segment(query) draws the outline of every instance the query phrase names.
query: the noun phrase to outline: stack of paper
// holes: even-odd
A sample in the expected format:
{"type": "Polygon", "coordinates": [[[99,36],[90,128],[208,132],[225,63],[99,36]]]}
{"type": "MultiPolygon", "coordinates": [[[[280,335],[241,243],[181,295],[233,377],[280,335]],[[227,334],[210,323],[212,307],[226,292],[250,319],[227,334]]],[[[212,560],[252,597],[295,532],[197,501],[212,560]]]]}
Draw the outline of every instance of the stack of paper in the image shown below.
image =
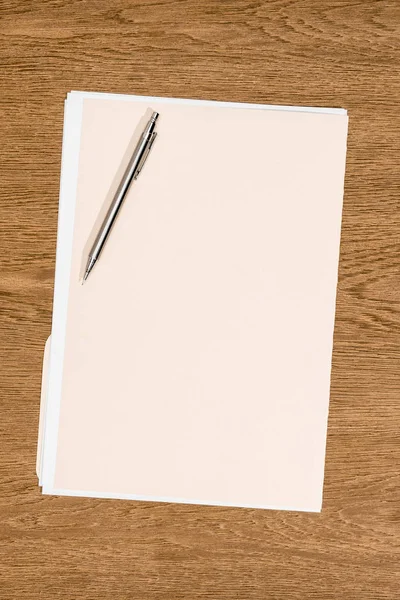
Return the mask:
{"type": "Polygon", "coordinates": [[[42,493],[315,511],[321,510],[348,116],[345,110],[267,106],[73,92],[66,99],[52,335],[45,351],[37,469],[42,493]],[[81,280],[94,232],[116,186],[137,137],[138,125],[149,110],[158,111],[157,138],[142,174],[132,186],[100,260],[83,286],[81,280]]]}

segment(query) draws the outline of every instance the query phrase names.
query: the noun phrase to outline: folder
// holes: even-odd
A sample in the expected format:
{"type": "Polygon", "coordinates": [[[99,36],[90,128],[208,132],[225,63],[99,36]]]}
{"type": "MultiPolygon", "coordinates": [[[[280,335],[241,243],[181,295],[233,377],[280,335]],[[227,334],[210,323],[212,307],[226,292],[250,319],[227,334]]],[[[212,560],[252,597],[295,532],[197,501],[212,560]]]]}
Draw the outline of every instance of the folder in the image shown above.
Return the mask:
{"type": "Polygon", "coordinates": [[[311,511],[321,511],[348,119],[344,109],[285,107],[76,92],[66,97],[52,333],[44,356],[37,467],[42,492],[48,494],[311,511]],[[158,136],[143,171],[130,190],[101,258],[84,286],[80,280],[96,224],[112,196],[147,111],[159,111],[158,136]]]}

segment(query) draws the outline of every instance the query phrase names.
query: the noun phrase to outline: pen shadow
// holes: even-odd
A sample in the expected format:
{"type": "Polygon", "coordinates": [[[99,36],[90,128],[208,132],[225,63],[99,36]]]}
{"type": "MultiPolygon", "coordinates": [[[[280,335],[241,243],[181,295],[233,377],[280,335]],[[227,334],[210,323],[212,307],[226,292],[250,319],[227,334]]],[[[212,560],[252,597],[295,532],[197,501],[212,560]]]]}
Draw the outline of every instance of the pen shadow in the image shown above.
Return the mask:
{"type": "Polygon", "coordinates": [[[129,161],[132,156],[139,139],[146,125],[154,111],[150,108],[148,108],[134,130],[131,138],[128,144],[122,160],[108,191],[103,202],[99,212],[95,220],[82,252],[79,274],[79,278],[82,282],[85,271],[89,254],[96,237],[119,185],[127,168],[129,161]]]}

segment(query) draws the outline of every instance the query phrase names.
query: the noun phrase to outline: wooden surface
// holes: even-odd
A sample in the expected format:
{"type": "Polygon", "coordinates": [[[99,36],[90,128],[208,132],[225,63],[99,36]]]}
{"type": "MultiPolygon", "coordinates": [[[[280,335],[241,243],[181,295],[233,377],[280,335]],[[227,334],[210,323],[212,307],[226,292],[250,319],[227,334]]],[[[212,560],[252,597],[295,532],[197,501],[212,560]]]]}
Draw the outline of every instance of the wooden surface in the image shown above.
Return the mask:
{"type": "Polygon", "coordinates": [[[266,3],[260,0],[0,0],[0,44],[1,169],[0,204],[0,599],[187,600],[197,599],[250,600],[298,599],[371,600],[399,598],[400,577],[400,200],[399,41],[400,5],[397,0],[274,0],[266,3]],[[322,515],[40,496],[35,473],[35,466],[42,353],[51,325],[63,109],[63,100],[70,89],[188,97],[251,102],[346,107],[350,120],[323,514],[322,515]]]}

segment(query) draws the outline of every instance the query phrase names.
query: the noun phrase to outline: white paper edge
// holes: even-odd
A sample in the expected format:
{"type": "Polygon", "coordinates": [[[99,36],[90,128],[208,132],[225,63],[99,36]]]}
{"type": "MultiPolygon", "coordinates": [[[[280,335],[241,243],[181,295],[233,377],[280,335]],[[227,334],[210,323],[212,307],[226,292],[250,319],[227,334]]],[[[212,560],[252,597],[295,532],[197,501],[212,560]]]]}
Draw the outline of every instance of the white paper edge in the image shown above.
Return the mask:
{"type": "Polygon", "coordinates": [[[214,506],[222,507],[241,508],[271,510],[280,510],[296,512],[304,512],[317,513],[321,511],[321,508],[316,509],[314,508],[310,509],[269,505],[237,504],[224,502],[204,501],[190,500],[172,497],[156,497],[143,495],[125,494],[117,494],[106,492],[82,491],[78,490],[60,489],[56,489],[43,490],[43,494],[77,497],[82,497],[106,499],[132,500],[137,501],[185,504],[191,505],[214,506]]]}
{"type": "Polygon", "coordinates": [[[40,407],[38,433],[37,455],[36,460],[36,471],[40,487],[42,484],[42,471],[43,455],[44,443],[43,445],[44,437],[44,429],[46,421],[46,407],[48,395],[48,387],[50,370],[49,369],[49,362],[51,342],[51,337],[50,335],[45,344],[43,359],[41,392],[40,407]]]}
{"type": "Polygon", "coordinates": [[[98,92],[72,91],[68,93],[68,97],[78,96],[86,98],[112,100],[135,101],[141,101],[171,104],[177,103],[185,105],[200,106],[216,106],[230,108],[256,109],[298,112],[305,112],[346,115],[348,110],[341,108],[319,107],[295,106],[275,105],[219,101],[192,99],[165,97],[158,97],[98,92]]]}
{"type": "Polygon", "coordinates": [[[78,176],[83,100],[81,96],[75,95],[65,102],[62,156],[56,258],[56,263],[51,342],[48,385],[42,455],[41,476],[41,481],[44,491],[53,485],[55,473],[59,418],[61,399],[61,391],[68,302],[74,224],[75,204],[78,176]]]}
{"type": "MultiPolygon", "coordinates": [[[[68,95],[65,104],[62,158],[56,261],[56,267],[53,312],[52,341],[50,355],[49,375],[45,419],[40,483],[44,494],[165,502],[220,506],[239,506],[234,504],[213,502],[204,502],[174,498],[152,497],[128,494],[117,494],[89,491],[80,491],[54,488],[59,419],[61,399],[63,362],[66,331],[66,327],[75,209],[78,174],[83,102],[84,98],[105,99],[115,99],[127,101],[140,101],[168,103],[180,103],[188,105],[206,105],[227,107],[293,111],[347,115],[347,110],[339,108],[307,107],[298,107],[198,100],[115,94],[109,93],[71,91],[68,95]]],[[[313,512],[320,512],[321,507],[311,509],[269,506],[253,506],[240,504],[244,508],[256,508],[313,512]]]]}

